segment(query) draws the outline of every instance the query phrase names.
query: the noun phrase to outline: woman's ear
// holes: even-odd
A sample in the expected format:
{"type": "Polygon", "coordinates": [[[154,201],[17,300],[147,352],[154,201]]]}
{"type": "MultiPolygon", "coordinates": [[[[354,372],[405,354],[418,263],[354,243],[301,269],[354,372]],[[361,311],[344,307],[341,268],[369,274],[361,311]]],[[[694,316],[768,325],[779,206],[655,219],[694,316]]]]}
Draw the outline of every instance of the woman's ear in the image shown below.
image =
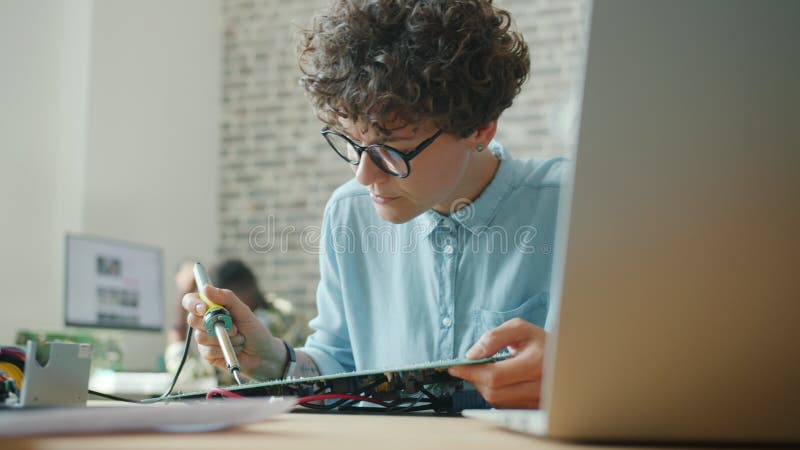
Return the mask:
{"type": "Polygon", "coordinates": [[[477,151],[481,151],[489,146],[488,145],[494,137],[497,129],[497,120],[495,119],[477,128],[467,139],[471,147],[477,151]]]}

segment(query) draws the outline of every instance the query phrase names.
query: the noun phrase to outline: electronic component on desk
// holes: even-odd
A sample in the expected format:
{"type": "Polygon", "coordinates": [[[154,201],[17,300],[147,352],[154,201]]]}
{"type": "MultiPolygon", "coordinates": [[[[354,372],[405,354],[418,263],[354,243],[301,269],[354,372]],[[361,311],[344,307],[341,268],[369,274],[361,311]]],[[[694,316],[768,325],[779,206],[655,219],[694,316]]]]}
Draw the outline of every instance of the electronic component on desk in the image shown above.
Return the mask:
{"type": "MultiPolygon", "coordinates": [[[[326,411],[337,411],[397,413],[424,411],[433,411],[437,413],[457,413],[464,409],[489,408],[488,403],[473,389],[466,388],[463,380],[450,376],[446,369],[451,366],[490,363],[509,358],[510,354],[500,354],[493,357],[476,360],[458,359],[433,362],[399,367],[333,374],[302,378],[294,378],[226,387],[226,391],[243,396],[292,396],[311,399],[301,403],[308,408],[326,411]],[[311,403],[315,400],[325,400],[324,404],[311,403]]],[[[172,395],[167,398],[174,400],[205,397],[208,392],[194,392],[172,395]]]]}
{"type": "Polygon", "coordinates": [[[43,364],[36,360],[37,343],[33,341],[28,341],[25,352],[12,347],[2,347],[0,353],[0,381],[3,385],[0,389],[1,406],[16,407],[75,405],[85,405],[87,397],[91,357],[91,346],[87,344],[56,342],[49,343],[49,356],[47,362],[43,364]]]}

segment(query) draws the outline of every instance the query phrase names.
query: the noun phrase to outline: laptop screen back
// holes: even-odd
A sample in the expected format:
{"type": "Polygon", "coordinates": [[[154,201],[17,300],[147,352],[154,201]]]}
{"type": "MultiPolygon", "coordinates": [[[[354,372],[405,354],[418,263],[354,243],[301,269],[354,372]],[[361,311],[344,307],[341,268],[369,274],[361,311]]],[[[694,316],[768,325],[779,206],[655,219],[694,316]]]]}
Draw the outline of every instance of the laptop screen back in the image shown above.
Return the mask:
{"type": "Polygon", "coordinates": [[[549,416],[550,435],[588,439],[781,441],[800,438],[800,344],[798,277],[800,246],[800,146],[798,119],[800,96],[800,1],[601,1],[594,2],[572,199],[560,225],[565,239],[558,248],[554,292],[561,290],[557,330],[550,344],[543,402],[549,416]]]}

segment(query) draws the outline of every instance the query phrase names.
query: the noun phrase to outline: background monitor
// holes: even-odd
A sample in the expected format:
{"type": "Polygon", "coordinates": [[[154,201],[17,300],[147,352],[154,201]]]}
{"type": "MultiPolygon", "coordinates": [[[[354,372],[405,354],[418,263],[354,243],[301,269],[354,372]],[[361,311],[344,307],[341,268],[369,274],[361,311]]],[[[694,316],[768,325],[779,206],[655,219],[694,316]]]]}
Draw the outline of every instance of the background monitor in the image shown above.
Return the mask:
{"type": "Polygon", "coordinates": [[[66,235],[65,286],[65,323],[69,326],[147,330],[161,331],[163,325],[163,302],[162,253],[160,248],[102,238],[76,235],[66,235]]]}

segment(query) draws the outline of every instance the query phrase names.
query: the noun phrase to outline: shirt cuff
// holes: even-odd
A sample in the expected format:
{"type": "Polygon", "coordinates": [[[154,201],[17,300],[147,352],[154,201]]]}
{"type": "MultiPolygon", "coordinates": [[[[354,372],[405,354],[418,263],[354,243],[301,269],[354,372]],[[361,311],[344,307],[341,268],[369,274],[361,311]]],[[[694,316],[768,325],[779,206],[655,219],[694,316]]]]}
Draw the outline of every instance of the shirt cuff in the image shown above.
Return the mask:
{"type": "Polygon", "coordinates": [[[343,366],[334,358],[328,354],[318,349],[310,347],[302,347],[295,350],[302,352],[311,358],[314,362],[319,370],[321,375],[330,375],[344,372],[343,366]]]}

